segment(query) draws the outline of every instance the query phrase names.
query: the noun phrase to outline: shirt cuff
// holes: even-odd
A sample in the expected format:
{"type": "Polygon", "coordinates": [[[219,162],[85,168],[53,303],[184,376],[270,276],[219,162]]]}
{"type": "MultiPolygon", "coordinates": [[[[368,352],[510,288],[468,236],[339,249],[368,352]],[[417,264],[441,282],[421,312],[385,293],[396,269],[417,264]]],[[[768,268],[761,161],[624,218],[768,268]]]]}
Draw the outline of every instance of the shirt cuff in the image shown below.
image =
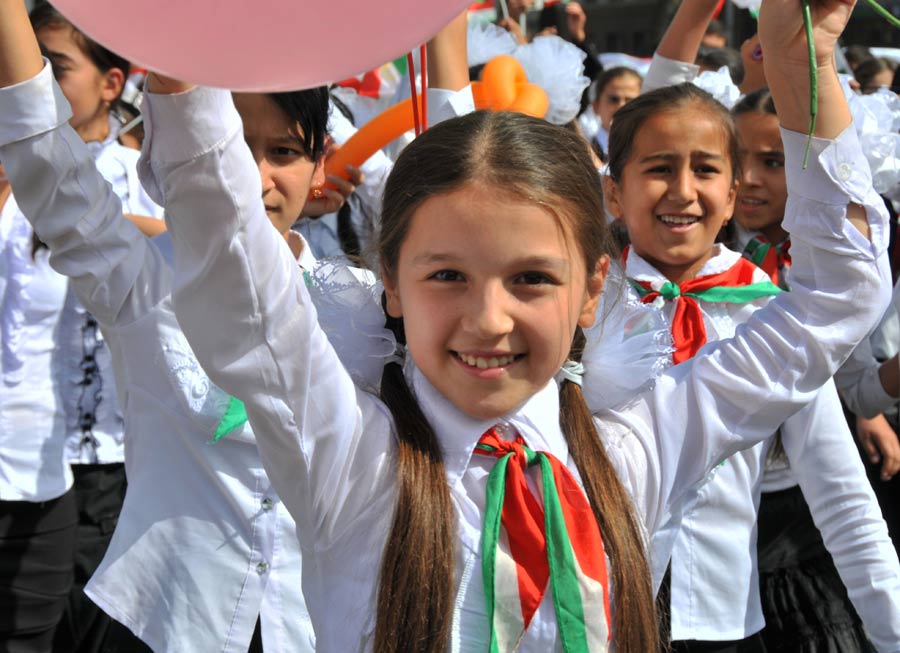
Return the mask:
{"type": "Polygon", "coordinates": [[[212,150],[242,129],[241,119],[232,101],[230,91],[206,87],[195,87],[182,93],[166,94],[145,93],[142,107],[145,129],[144,155],[149,154],[151,160],[164,163],[178,163],[194,159],[212,150]],[[158,124],[180,125],[178,129],[163,129],[157,134],[154,127],[158,124]]]}
{"type": "Polygon", "coordinates": [[[686,62],[671,59],[655,53],[653,57],[647,74],[644,79],[641,90],[642,94],[656,89],[692,81],[699,75],[700,69],[698,65],[686,62]]]}
{"type": "Polygon", "coordinates": [[[44,58],[44,66],[36,76],[28,80],[0,89],[0,146],[23,140],[52,130],[59,126],[68,122],[72,115],[70,105],[54,80],[49,62],[44,58]]]}
{"type": "Polygon", "coordinates": [[[807,167],[804,171],[802,165],[809,139],[808,135],[782,128],[782,137],[785,150],[787,187],[800,197],[825,204],[845,205],[851,202],[865,204],[872,185],[870,168],[861,148],[855,128],[851,124],[833,140],[813,137],[807,167]]]}
{"type": "Polygon", "coordinates": [[[468,114],[475,111],[475,105],[471,85],[467,85],[463,89],[456,91],[434,88],[429,88],[427,92],[429,120],[429,127],[448,119],[468,114]]]}

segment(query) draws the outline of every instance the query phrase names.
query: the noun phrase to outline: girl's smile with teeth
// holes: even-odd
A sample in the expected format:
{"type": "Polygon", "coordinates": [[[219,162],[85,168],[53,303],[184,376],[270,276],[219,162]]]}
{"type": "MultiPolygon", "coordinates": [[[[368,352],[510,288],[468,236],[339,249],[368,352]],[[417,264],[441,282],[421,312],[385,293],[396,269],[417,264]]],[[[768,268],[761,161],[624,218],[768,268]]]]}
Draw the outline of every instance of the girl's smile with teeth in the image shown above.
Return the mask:
{"type": "Polygon", "coordinates": [[[702,219],[698,216],[691,216],[673,215],[662,215],[658,216],[659,220],[666,224],[677,225],[689,225],[697,223],[702,219]]]}
{"type": "Polygon", "coordinates": [[[470,367],[475,367],[479,369],[490,369],[504,367],[513,363],[524,356],[524,354],[514,354],[486,356],[477,356],[459,352],[454,352],[457,358],[470,367]]]}

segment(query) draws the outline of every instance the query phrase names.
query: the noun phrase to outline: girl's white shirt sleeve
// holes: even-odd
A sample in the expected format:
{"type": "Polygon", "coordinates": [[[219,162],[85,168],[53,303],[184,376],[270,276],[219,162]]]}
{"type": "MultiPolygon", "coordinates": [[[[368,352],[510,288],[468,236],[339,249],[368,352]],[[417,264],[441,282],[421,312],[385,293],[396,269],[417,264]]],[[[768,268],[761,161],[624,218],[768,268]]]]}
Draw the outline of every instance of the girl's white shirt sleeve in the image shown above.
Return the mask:
{"type": "Polygon", "coordinates": [[[793,476],[799,484],[812,516],[870,639],[879,652],[900,651],[900,564],[860,457],[848,429],[836,388],[829,382],[819,392],[815,401],[796,415],[803,418],[786,421],[782,429],[782,440],[793,476]]]}
{"type": "Polygon", "coordinates": [[[789,194],[784,225],[792,235],[792,293],[783,293],[738,328],[734,338],[705,346],[694,359],[670,369],[659,378],[653,389],[628,403],[597,415],[607,446],[651,534],[664,527],[678,511],[686,492],[712,468],[730,455],[770,436],[788,417],[806,405],[881,316],[889,298],[890,278],[886,257],[886,214],[883,203],[871,187],[869,168],[861,152],[855,131],[849,127],[833,141],[815,139],[808,169],[800,170],[807,136],[782,129],[786,157],[789,194]],[[872,238],[870,242],[845,218],[850,201],[864,206],[872,238]]]}
{"type": "MultiPolygon", "coordinates": [[[[165,96],[147,93],[144,107],[146,132],[140,175],[152,198],[166,207],[166,220],[174,245],[177,273],[174,292],[175,311],[197,357],[218,386],[244,400],[255,431],[269,436],[258,440],[263,460],[284,502],[297,521],[302,545],[306,533],[318,546],[329,547],[340,541],[339,525],[392,510],[387,500],[393,487],[391,418],[379,400],[356,388],[320,327],[301,273],[285,243],[265,215],[258,172],[243,143],[242,124],[227,91],[197,87],[185,93],[165,96]],[[157,129],[170,124],[179,128],[157,129]]],[[[474,106],[469,86],[460,92],[437,91],[429,96],[431,115],[437,120],[468,111],[474,106]]]]}
{"type": "Polygon", "coordinates": [[[650,66],[642,84],[641,90],[642,94],[661,88],[687,82],[691,82],[700,74],[700,67],[694,64],[668,58],[654,52],[650,66]]]}
{"type": "Polygon", "coordinates": [[[894,287],[894,301],[875,333],[862,341],[835,375],[835,382],[842,397],[853,414],[867,418],[871,418],[897,407],[898,399],[889,395],[881,384],[879,371],[882,363],[877,357],[872,343],[876,333],[882,336],[885,345],[889,345],[890,349],[884,353],[889,357],[896,353],[900,343],[896,341],[898,325],[897,302],[900,297],[900,282],[894,287]]]}
{"type": "Polygon", "coordinates": [[[7,171],[15,186],[29,188],[21,197],[25,213],[32,216],[35,229],[51,251],[51,263],[57,271],[69,277],[82,303],[101,323],[113,325],[127,324],[146,314],[150,309],[168,296],[171,275],[161,272],[168,269],[160,254],[131,222],[122,219],[121,205],[117,197],[103,188],[107,183],[97,172],[93,159],[87,154],[83,143],[73,130],[52,128],[65,124],[71,115],[69,104],[53,80],[48,63],[37,77],[12,87],[4,97],[4,106],[9,108],[9,115],[18,116],[15,124],[0,126],[0,143],[13,154],[17,162],[15,169],[7,171]],[[46,113],[31,110],[49,97],[54,97],[56,125],[48,125],[46,113]],[[71,172],[66,184],[60,183],[55,170],[60,166],[71,172]],[[63,162],[54,159],[65,152],[67,160],[63,162]],[[48,132],[41,140],[30,137],[48,132]],[[97,198],[102,198],[104,205],[96,206],[97,198]]]}

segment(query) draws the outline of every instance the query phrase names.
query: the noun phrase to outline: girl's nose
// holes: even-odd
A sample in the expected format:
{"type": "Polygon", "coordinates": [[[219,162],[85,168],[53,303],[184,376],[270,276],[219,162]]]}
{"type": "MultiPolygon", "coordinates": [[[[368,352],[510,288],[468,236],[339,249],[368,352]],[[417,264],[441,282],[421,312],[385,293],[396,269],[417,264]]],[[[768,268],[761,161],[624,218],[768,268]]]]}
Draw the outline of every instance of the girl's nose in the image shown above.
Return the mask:
{"type": "Polygon", "coordinates": [[[693,202],[697,197],[695,182],[693,172],[689,165],[677,170],[669,186],[668,193],[670,199],[683,202],[693,202]]]}
{"type": "Polygon", "coordinates": [[[262,190],[263,195],[275,187],[274,180],[273,180],[271,167],[265,159],[259,161],[258,165],[261,178],[262,190]]]}
{"type": "Polygon", "coordinates": [[[759,177],[758,172],[755,167],[751,162],[745,161],[742,166],[741,181],[744,186],[755,186],[759,185],[759,177]]]}
{"type": "Polygon", "coordinates": [[[497,282],[485,286],[471,293],[468,302],[463,320],[463,328],[483,339],[488,339],[507,334],[513,330],[514,320],[509,311],[508,295],[502,283],[497,282]]]}

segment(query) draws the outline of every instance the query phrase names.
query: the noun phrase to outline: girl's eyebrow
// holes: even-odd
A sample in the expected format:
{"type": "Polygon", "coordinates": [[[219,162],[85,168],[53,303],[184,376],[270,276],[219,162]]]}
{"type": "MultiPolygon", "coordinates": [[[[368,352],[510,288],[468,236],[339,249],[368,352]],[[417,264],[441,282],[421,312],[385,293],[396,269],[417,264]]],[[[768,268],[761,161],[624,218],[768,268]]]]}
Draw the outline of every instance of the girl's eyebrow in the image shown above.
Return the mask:
{"type": "MultiPolygon", "coordinates": [[[[523,267],[541,269],[549,269],[562,271],[568,269],[569,263],[567,259],[548,256],[533,255],[517,259],[511,263],[517,267],[523,267]]],[[[459,262],[461,257],[448,253],[434,252],[426,252],[413,258],[411,262],[414,265],[429,265],[437,263],[445,264],[459,262]]]]}
{"type": "Polygon", "coordinates": [[[272,140],[277,143],[291,144],[292,145],[302,144],[302,140],[298,137],[292,134],[289,133],[276,137],[272,140]]]}
{"type": "Polygon", "coordinates": [[[459,260],[459,257],[448,253],[430,252],[425,252],[413,258],[414,259],[410,262],[415,265],[427,265],[437,263],[455,262],[459,260]]]}
{"type": "MultiPolygon", "coordinates": [[[[656,160],[670,161],[680,159],[682,155],[666,152],[659,153],[654,153],[640,159],[637,163],[643,163],[656,160]]],[[[690,153],[691,158],[696,158],[716,160],[725,160],[725,155],[703,151],[694,151],[690,153]]]]}
{"type": "Polygon", "coordinates": [[[45,54],[47,58],[54,62],[63,63],[71,63],[73,60],[66,54],[50,50],[45,50],[45,54]]]}

